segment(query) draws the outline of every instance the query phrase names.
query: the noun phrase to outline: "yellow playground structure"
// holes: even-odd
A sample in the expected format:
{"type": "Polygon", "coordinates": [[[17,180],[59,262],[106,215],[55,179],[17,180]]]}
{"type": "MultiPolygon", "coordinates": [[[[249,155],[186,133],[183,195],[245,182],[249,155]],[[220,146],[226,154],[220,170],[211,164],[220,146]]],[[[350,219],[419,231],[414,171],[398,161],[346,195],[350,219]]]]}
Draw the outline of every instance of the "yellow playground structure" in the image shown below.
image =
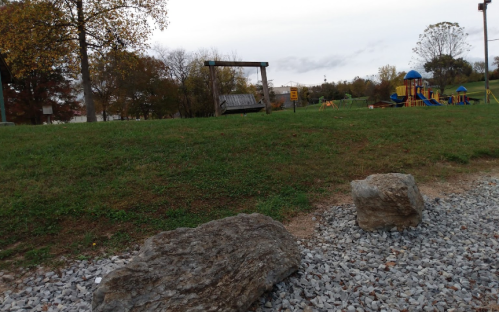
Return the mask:
{"type": "Polygon", "coordinates": [[[438,93],[434,93],[431,88],[425,88],[422,80],[422,76],[415,70],[410,70],[404,78],[404,86],[400,86],[396,88],[396,93],[392,94],[390,98],[395,102],[397,107],[401,107],[426,106],[440,106],[444,105],[440,103],[440,97],[438,93]]]}

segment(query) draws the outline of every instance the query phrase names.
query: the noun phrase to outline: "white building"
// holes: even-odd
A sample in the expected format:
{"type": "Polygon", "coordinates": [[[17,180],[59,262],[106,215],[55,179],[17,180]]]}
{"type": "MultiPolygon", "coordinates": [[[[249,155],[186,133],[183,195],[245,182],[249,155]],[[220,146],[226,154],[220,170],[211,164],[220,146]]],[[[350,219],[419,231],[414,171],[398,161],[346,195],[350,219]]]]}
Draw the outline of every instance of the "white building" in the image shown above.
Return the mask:
{"type": "MultiPolygon", "coordinates": [[[[80,123],[87,122],[87,117],[86,115],[82,115],[78,116],[75,115],[69,122],[70,123],[80,123]]],[[[117,115],[108,115],[107,118],[108,121],[119,120],[121,120],[121,116],[117,115]]],[[[103,116],[102,114],[98,114],[99,115],[96,115],[98,123],[99,122],[104,121],[103,116]]]]}

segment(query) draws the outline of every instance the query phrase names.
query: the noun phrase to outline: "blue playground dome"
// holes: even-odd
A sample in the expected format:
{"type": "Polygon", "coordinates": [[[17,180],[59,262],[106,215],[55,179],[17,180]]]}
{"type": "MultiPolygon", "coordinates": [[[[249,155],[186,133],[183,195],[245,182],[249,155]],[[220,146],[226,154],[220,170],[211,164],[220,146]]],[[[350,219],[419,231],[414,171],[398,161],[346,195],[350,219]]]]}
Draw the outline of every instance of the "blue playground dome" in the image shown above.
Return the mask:
{"type": "Polygon", "coordinates": [[[408,72],[404,78],[404,80],[410,80],[417,79],[421,79],[422,77],[417,71],[413,70],[412,70],[408,72]]]}
{"type": "Polygon", "coordinates": [[[467,90],[464,86],[460,86],[456,91],[457,92],[467,92],[467,90]]]}

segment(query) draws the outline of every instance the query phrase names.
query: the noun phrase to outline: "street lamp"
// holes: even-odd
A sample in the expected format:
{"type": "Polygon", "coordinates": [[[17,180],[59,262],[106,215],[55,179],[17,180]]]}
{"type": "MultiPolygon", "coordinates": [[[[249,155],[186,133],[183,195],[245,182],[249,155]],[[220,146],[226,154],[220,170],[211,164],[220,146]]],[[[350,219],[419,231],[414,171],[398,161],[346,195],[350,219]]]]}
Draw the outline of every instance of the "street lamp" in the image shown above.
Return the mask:
{"type": "Polygon", "coordinates": [[[489,88],[488,69],[489,65],[488,60],[488,44],[487,23],[487,14],[486,16],[487,5],[493,1],[491,0],[484,0],[484,2],[483,3],[479,3],[478,8],[478,10],[483,12],[484,24],[484,33],[485,55],[485,103],[490,103],[489,98],[488,92],[489,88]]]}

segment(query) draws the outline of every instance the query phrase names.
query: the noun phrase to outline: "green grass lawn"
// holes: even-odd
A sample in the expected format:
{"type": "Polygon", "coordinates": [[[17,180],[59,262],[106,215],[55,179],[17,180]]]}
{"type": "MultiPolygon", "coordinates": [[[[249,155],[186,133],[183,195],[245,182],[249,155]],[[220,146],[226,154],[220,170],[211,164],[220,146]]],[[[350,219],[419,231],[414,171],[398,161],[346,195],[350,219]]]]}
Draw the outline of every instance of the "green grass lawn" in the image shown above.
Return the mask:
{"type": "Polygon", "coordinates": [[[4,127],[0,129],[0,265],[32,265],[61,254],[82,258],[104,252],[114,252],[157,232],[182,227],[193,227],[207,221],[244,212],[261,212],[280,221],[311,208],[313,203],[349,190],[349,181],[375,173],[400,172],[414,174],[419,182],[444,178],[456,173],[473,170],[473,163],[468,163],[475,158],[498,158],[499,105],[478,105],[463,107],[414,108],[328,111],[306,110],[276,112],[269,116],[261,113],[212,118],[40,126],[4,127]]]}
{"type": "MultiPolygon", "coordinates": [[[[453,94],[457,94],[456,91],[457,88],[462,85],[468,90],[467,94],[471,97],[480,99],[480,103],[484,103],[485,93],[485,82],[481,81],[482,82],[476,82],[447,86],[444,93],[448,95],[453,94]]],[[[499,80],[493,80],[489,82],[489,86],[491,91],[499,101],[499,80]]],[[[498,104],[492,96],[490,96],[491,103],[498,104]]]]}

